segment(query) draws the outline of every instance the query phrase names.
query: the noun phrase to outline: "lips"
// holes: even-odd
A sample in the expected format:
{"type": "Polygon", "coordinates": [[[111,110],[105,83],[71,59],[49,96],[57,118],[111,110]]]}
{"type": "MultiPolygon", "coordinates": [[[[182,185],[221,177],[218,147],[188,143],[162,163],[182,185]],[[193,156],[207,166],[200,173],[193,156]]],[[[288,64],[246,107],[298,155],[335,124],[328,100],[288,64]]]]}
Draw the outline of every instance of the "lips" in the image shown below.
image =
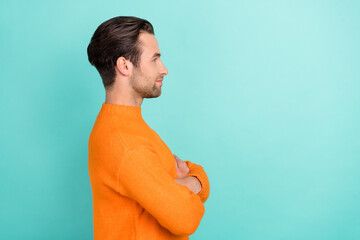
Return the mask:
{"type": "Polygon", "coordinates": [[[164,84],[162,83],[163,79],[158,79],[160,80],[155,81],[161,84],[160,85],[164,84]]]}
{"type": "Polygon", "coordinates": [[[162,82],[163,80],[162,79],[160,80],[155,81],[161,85],[164,84],[162,82]]]}

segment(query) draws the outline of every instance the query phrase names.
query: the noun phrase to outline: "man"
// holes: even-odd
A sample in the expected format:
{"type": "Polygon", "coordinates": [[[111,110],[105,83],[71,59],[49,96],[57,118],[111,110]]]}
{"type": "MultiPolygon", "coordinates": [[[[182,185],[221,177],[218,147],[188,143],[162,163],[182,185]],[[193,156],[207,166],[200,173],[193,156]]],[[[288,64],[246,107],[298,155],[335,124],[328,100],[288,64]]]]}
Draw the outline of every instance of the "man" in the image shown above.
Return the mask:
{"type": "Polygon", "coordinates": [[[153,26],[146,20],[134,17],[115,17],[101,24],[95,32],[88,47],[88,56],[90,63],[96,67],[103,81],[106,93],[106,99],[101,108],[94,125],[89,140],[89,174],[92,188],[93,204],[94,239],[187,239],[196,230],[205,211],[203,204],[209,196],[209,182],[206,174],[201,166],[187,161],[183,161],[174,155],[153,129],[149,127],[143,119],[141,113],[141,105],[144,98],[155,98],[161,95],[162,82],[168,71],[162,62],[158,43],[154,35],[153,26]]]}

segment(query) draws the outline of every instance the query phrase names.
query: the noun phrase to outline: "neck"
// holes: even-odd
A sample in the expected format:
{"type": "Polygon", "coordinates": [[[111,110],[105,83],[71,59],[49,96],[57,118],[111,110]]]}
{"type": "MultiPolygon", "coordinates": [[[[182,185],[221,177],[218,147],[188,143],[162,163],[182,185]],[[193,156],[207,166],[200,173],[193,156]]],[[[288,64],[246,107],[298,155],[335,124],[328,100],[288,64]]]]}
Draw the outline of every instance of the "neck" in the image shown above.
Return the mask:
{"type": "Polygon", "coordinates": [[[124,92],[117,91],[109,89],[110,90],[106,89],[106,94],[105,103],[112,104],[123,105],[132,106],[136,106],[140,107],[143,101],[143,98],[139,96],[136,96],[124,91],[124,92]]]}

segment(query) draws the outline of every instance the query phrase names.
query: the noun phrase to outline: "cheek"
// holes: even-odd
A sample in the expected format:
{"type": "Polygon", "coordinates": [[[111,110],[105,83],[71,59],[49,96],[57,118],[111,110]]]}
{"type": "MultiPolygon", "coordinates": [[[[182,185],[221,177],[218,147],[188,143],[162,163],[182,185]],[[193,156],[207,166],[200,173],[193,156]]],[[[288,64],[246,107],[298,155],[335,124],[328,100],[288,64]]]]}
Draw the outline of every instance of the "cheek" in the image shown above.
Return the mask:
{"type": "Polygon", "coordinates": [[[155,72],[154,69],[150,74],[149,72],[149,76],[148,74],[149,78],[151,78],[153,80],[157,80],[158,79],[158,75],[156,70],[155,72]]]}

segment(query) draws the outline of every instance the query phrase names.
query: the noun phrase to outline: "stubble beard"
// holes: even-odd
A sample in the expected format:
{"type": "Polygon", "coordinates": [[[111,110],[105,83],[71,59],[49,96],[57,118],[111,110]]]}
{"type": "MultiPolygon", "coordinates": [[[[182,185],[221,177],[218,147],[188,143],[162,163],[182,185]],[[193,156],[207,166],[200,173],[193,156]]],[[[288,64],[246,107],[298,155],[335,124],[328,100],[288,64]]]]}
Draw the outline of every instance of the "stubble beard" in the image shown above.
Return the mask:
{"type": "Polygon", "coordinates": [[[152,80],[151,77],[147,76],[141,72],[142,71],[135,68],[132,75],[130,79],[130,83],[136,93],[137,92],[141,97],[146,98],[155,98],[160,96],[161,94],[161,88],[156,86],[156,80],[152,80]]]}

